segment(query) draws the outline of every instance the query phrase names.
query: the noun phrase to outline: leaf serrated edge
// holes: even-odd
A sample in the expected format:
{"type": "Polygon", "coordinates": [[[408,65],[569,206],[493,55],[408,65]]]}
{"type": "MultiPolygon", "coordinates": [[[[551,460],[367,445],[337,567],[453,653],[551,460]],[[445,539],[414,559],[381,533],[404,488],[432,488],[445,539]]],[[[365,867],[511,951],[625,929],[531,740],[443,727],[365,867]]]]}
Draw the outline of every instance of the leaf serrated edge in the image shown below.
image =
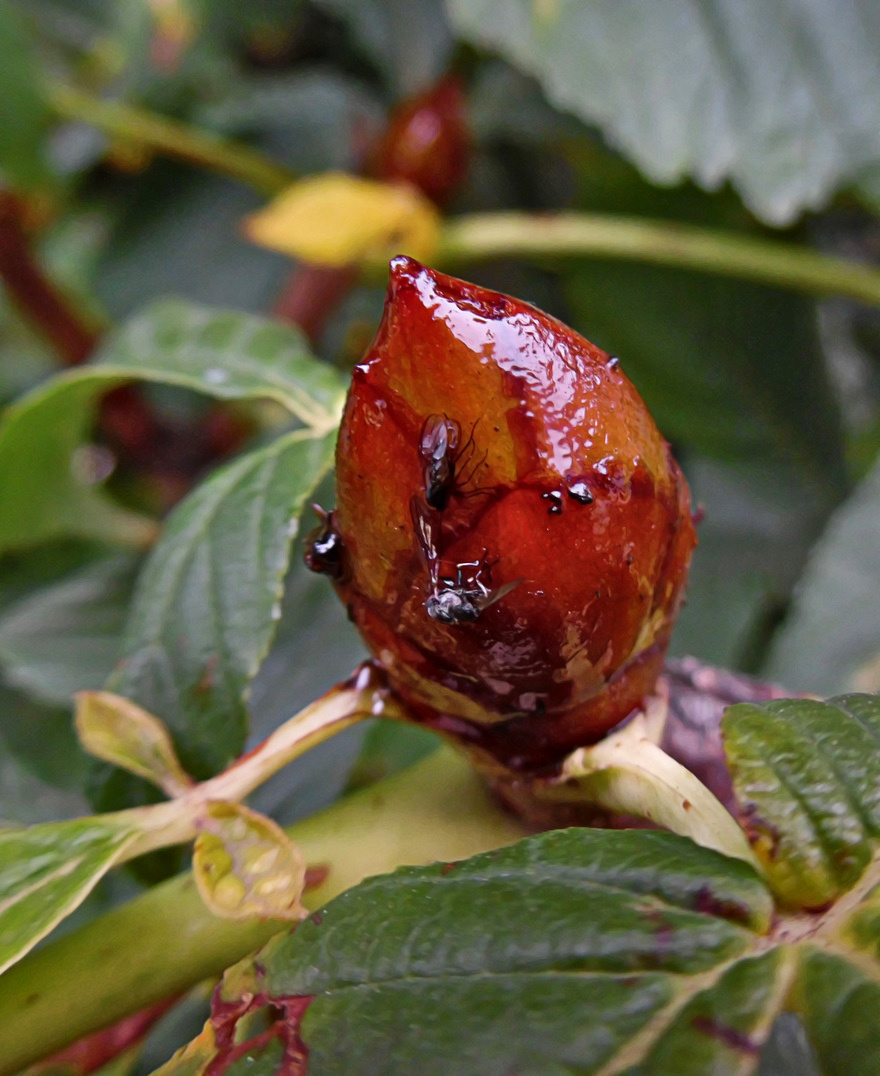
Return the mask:
{"type": "Polygon", "coordinates": [[[672,1027],[684,1009],[701,994],[717,986],[727,973],[742,961],[759,957],[774,951],[779,951],[780,960],[775,977],[772,1002],[767,1005],[754,1029],[765,1038],[777,1017],[782,1012],[794,982],[800,958],[798,947],[778,945],[762,947],[757,938],[751,946],[736,956],[699,975],[681,977],[678,993],[665,1007],[653,1015],[643,1027],[625,1043],[617,1053],[595,1072],[592,1076],[620,1076],[641,1064],[664,1033],[672,1027]]]}
{"type": "MultiPolygon", "coordinates": [[[[154,382],[181,387],[219,398],[229,398],[229,394],[215,391],[217,387],[193,374],[176,373],[168,370],[101,362],[74,370],[59,373],[46,382],[22,396],[0,412],[3,425],[42,405],[69,385],[94,383],[96,391],[102,383],[107,382],[106,392],[117,384],[128,382],[154,382]]],[[[279,388],[267,381],[238,397],[273,400],[301,421],[314,437],[324,437],[339,425],[346,391],[340,386],[338,397],[331,406],[325,407],[307,393],[292,386],[279,388]]]]}

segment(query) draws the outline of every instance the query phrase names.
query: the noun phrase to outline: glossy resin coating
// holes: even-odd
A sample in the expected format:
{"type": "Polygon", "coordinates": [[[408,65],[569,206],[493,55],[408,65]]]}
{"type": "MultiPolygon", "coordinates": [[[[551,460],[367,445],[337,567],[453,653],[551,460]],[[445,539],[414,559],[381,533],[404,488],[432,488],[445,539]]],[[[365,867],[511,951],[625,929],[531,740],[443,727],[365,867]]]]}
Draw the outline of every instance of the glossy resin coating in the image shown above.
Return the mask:
{"type": "Polygon", "coordinates": [[[685,480],[640,397],[612,358],[556,320],[525,303],[435,272],[405,257],[394,258],[384,316],[375,341],[354,375],[340,434],[337,457],[337,509],[324,524],[336,559],[327,566],[315,555],[312,566],[328,570],[371,652],[416,717],[470,747],[484,766],[533,772],[552,765],[575,747],[593,742],[630,713],[655,686],[696,541],[685,480]]]}

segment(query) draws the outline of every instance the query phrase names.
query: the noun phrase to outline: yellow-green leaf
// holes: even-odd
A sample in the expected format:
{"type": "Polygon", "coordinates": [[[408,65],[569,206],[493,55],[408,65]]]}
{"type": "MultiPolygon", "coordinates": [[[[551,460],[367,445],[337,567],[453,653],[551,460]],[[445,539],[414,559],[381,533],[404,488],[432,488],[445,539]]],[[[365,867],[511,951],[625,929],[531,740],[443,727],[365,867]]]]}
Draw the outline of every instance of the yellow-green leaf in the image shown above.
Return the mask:
{"type": "Polygon", "coordinates": [[[316,264],[337,267],[368,261],[380,261],[402,252],[421,260],[430,260],[436,246],[440,221],[439,215],[432,203],[413,187],[400,184],[389,184],[339,173],[328,173],[301,181],[288,188],[264,209],[249,216],[244,223],[245,234],[255,243],[316,264]]]}
{"type": "Polygon", "coordinates": [[[594,804],[614,812],[644,818],[691,839],[700,845],[740,859],[757,868],[757,861],[741,828],[708,788],[691,772],[661,749],[657,743],[665,716],[665,699],[654,698],[644,713],[638,715],[620,730],[591,747],[578,749],[566,759],[559,776],[541,784],[538,791],[543,798],[594,804]]]}
{"type": "Polygon", "coordinates": [[[94,756],[123,768],[156,784],[172,797],[184,794],[193,784],[179,762],[170,736],[164,724],[151,713],[127,699],[107,691],[85,691],[77,693],[75,721],[77,733],[84,749],[94,756]]]}
{"type": "Polygon", "coordinates": [[[307,914],[299,902],[305,884],[305,863],[298,848],[274,821],[242,805],[229,802],[207,803],[205,813],[196,823],[200,832],[195,844],[193,868],[197,886],[208,907],[217,915],[227,918],[245,919],[254,917],[299,920],[307,914]]]}
{"type": "Polygon", "coordinates": [[[10,829],[0,833],[0,973],[20,959],[62,920],[78,907],[108,870],[122,860],[140,835],[132,819],[110,815],[50,823],[22,829],[10,829]]]}

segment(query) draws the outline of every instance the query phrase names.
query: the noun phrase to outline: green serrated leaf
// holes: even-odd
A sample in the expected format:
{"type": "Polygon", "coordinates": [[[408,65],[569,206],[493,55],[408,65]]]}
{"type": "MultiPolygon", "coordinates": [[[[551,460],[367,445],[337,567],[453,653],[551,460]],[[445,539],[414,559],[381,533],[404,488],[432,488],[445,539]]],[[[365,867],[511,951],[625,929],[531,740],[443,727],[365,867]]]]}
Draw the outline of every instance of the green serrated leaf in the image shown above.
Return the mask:
{"type": "MultiPolygon", "coordinates": [[[[550,833],[463,862],[408,869],[364,881],[226,973],[211,1026],[223,1029],[222,1041],[198,1055],[206,1062],[229,1063],[233,1058],[225,1045],[238,1021],[270,1003],[284,1014],[284,1060],[290,1063],[302,1043],[316,1071],[408,1076],[411,1072],[541,1076],[576,1072],[604,1076],[738,1076],[776,1071],[763,1065],[762,1053],[784,1013],[790,1015],[820,1057],[823,1073],[875,1072],[880,1046],[875,1019],[880,970],[841,929],[854,910],[842,905],[823,916],[773,915],[769,894],[751,868],[667,833],[570,830],[550,833]]],[[[876,909],[872,928],[862,922],[862,935],[878,945],[876,909]]],[[[880,864],[873,865],[872,880],[880,882],[880,864]]]]}
{"type": "Polygon", "coordinates": [[[0,831],[0,973],[21,958],[84,900],[104,874],[119,860],[139,836],[133,823],[122,819],[84,818],[26,828],[0,831]]]}
{"type": "Polygon", "coordinates": [[[687,1076],[706,1073],[734,1075],[752,1073],[788,985],[785,965],[792,957],[781,950],[774,950],[759,957],[738,961],[712,986],[695,994],[670,1023],[638,1064],[626,1070],[627,1076],[687,1076]]]}
{"type": "Polygon", "coordinates": [[[120,638],[138,564],[134,558],[118,556],[105,559],[78,569],[56,581],[31,591],[0,613],[0,664],[7,679],[12,685],[45,702],[67,705],[75,691],[100,687],[110,673],[119,655],[120,638]]]}
{"type": "Polygon", "coordinates": [[[70,717],[69,708],[47,707],[0,684],[0,819],[23,824],[34,824],[88,812],[86,802],[80,793],[85,781],[88,757],[79,747],[70,717]]]}
{"type": "Polygon", "coordinates": [[[596,126],[653,181],[667,184],[687,175],[712,190],[729,177],[753,210],[772,224],[790,223],[803,209],[820,207],[838,187],[875,165],[880,156],[875,87],[880,81],[880,29],[873,0],[856,0],[843,8],[834,0],[815,0],[811,5],[785,0],[771,11],[764,5],[715,0],[696,6],[681,0],[647,8],[636,3],[601,0],[588,4],[561,3],[556,0],[506,0],[501,18],[496,0],[447,0],[447,8],[458,31],[475,43],[497,52],[539,79],[551,102],[596,126]]]}
{"type": "Polygon", "coordinates": [[[95,363],[137,376],[194,389],[222,399],[265,398],[274,399],[318,434],[336,427],[343,388],[338,374],[329,365],[314,361],[302,332],[292,325],[234,311],[216,310],[181,300],[161,300],[128,321],[101,346],[95,363]]]}
{"type": "Polygon", "coordinates": [[[810,948],[804,957],[798,991],[798,1002],[812,1043],[815,1049],[825,1076],[848,1076],[857,1072],[865,1074],[880,1071],[880,1024],[876,1019],[880,998],[880,985],[876,971],[873,977],[842,957],[810,948]]]}
{"type": "Polygon", "coordinates": [[[142,380],[181,386],[223,399],[261,397],[277,400],[320,437],[334,430],[345,391],[340,379],[329,367],[310,358],[298,331],[261,318],[176,302],[159,303],[112,335],[93,364],[50,380],[7,410],[0,425],[0,553],[60,536],[90,537],[139,547],[155,540],[156,524],[119,507],[102,492],[81,457],[81,447],[87,442],[100,396],[125,381],[142,380]]]}
{"type": "Polygon", "coordinates": [[[33,46],[19,17],[8,2],[4,0],[0,5],[0,98],[3,102],[3,119],[0,125],[0,177],[7,185],[27,190],[50,186],[54,179],[45,156],[42,141],[50,115],[33,46]]]}
{"type": "Polygon", "coordinates": [[[747,953],[756,938],[746,923],[766,926],[770,912],[768,894],[751,868],[668,834],[569,830],[547,834],[465,862],[406,869],[362,883],[302,923],[292,935],[281,937],[227,978],[224,999],[242,989],[294,1008],[311,998],[300,1029],[315,1071],[356,1073],[538,1073],[593,1072],[613,1062],[632,1037],[672,1018],[695,983],[706,989],[722,976],[729,961],[747,953]]]}
{"type": "Polygon", "coordinates": [[[729,708],[724,719],[725,747],[744,826],[771,885],[784,904],[817,909],[840,897],[857,882],[870,861],[872,845],[880,833],[880,696],[846,695],[823,702],[806,699],[777,700],[762,705],[742,704],[729,708]]]}
{"type": "Polygon", "coordinates": [[[274,635],[292,540],[303,503],[331,461],[335,436],[316,438],[297,430],[226,465],[195,490],[174,511],[139,580],[122,648],[123,661],[106,686],[161,718],[170,729],[185,770],[202,779],[225,768],[242,750],[247,728],[246,694],[274,635]]]}

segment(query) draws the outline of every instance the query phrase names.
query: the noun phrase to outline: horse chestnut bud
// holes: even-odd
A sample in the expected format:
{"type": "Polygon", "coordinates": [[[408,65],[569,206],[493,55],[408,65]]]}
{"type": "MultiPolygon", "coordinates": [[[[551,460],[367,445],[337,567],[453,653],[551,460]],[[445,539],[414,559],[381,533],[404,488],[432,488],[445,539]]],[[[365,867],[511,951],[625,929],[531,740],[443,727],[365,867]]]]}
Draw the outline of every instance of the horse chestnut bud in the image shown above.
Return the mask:
{"type": "Polygon", "coordinates": [[[435,272],[404,256],[393,259],[386,308],[376,339],[353,375],[337,448],[337,503],[306,557],[312,568],[328,571],[363,638],[413,718],[453,737],[489,771],[536,773],[553,766],[574,748],[594,742],[637,707],[652,690],[660,672],[695,541],[686,482],[639,395],[612,358],[559,322],[525,303],[435,272]]]}

